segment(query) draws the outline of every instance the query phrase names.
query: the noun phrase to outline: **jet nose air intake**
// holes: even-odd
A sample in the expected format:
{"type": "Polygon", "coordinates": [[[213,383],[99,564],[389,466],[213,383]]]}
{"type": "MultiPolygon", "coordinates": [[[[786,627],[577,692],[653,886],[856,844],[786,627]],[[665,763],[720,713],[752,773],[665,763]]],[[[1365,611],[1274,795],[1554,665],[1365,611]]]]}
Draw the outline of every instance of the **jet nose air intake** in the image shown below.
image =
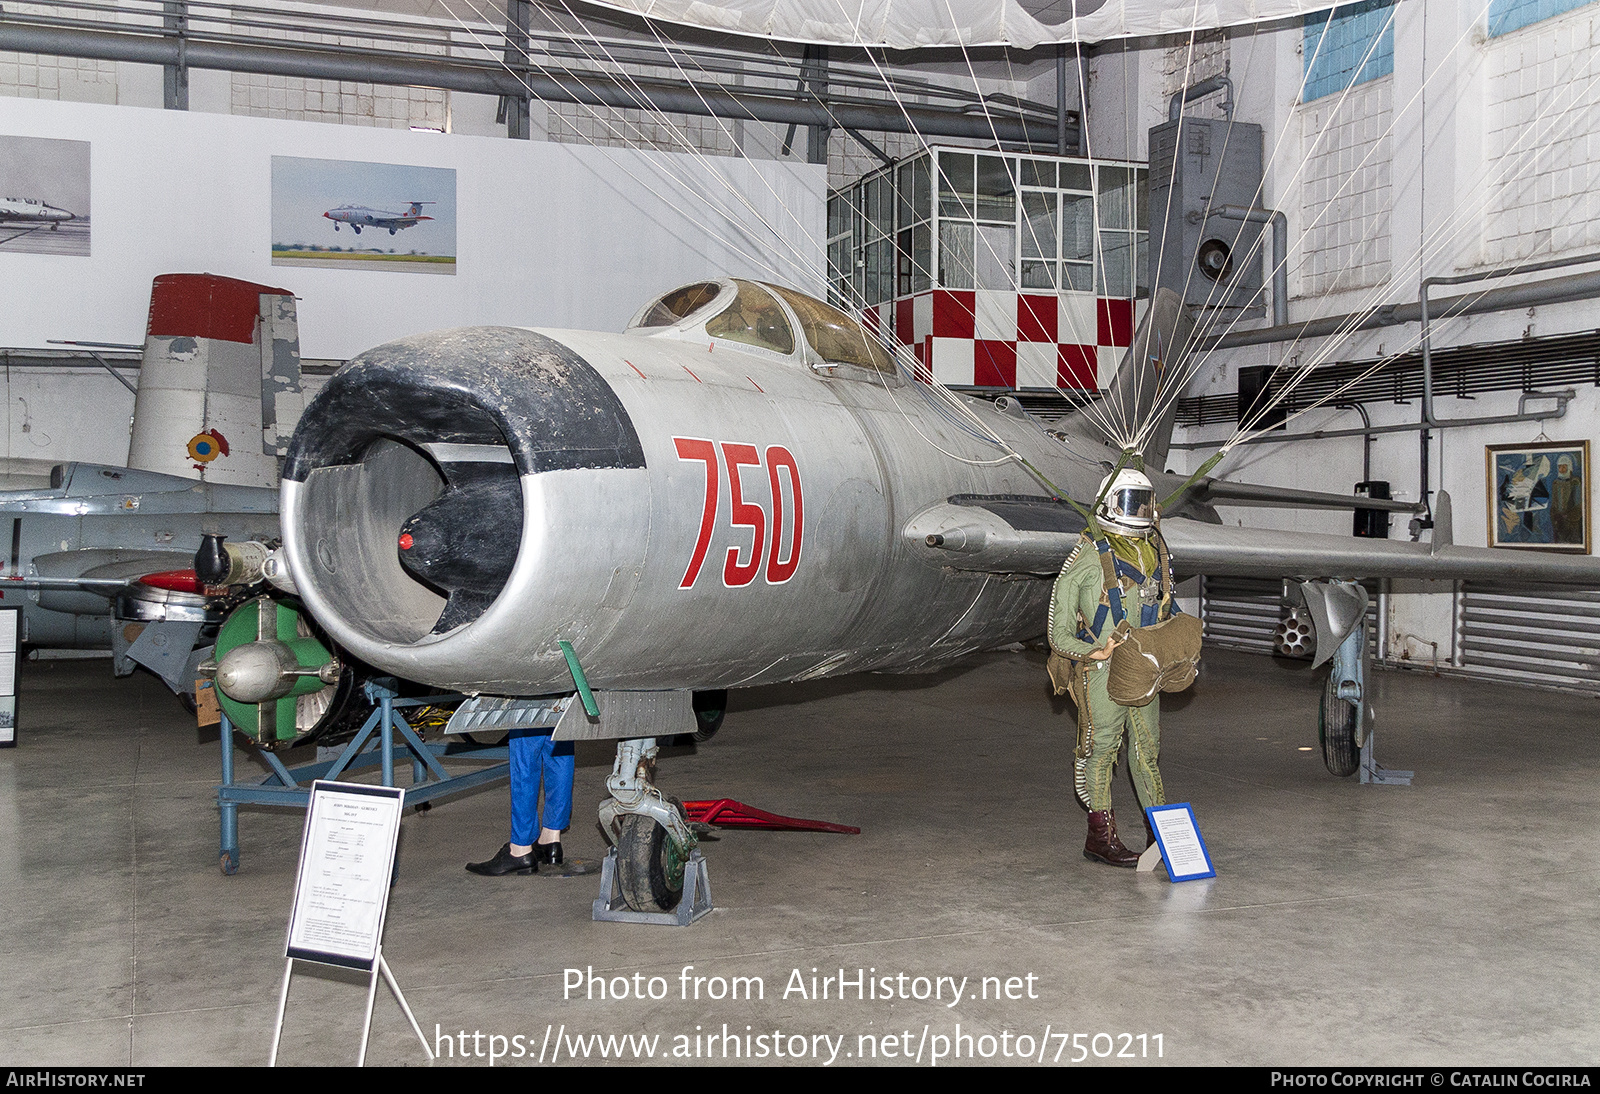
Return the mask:
{"type": "Polygon", "coordinates": [[[336,375],[308,407],[287,453],[284,478],[303,485],[295,511],[284,516],[318,537],[304,545],[311,589],[343,618],[355,621],[377,641],[412,643],[472,623],[494,603],[512,577],[524,537],[523,477],[568,469],[644,467],[638,435],[616,395],[596,370],[569,348],[543,335],[523,329],[492,327],[435,332],[386,344],[358,357],[336,375]]]}

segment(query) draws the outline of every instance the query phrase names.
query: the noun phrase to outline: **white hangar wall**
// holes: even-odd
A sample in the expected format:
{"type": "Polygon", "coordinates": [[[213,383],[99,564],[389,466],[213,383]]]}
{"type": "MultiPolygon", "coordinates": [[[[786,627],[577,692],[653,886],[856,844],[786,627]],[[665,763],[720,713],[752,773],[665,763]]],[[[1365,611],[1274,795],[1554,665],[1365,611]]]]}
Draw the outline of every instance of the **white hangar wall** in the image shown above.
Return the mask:
{"type": "MultiPolygon", "coordinates": [[[[676,284],[723,272],[783,281],[821,292],[825,232],[826,168],[799,163],[699,157],[679,154],[44,100],[0,97],[0,134],[86,141],[91,144],[92,244],[89,257],[0,252],[0,347],[44,349],[51,338],[142,343],[152,277],[166,272],[209,272],[291,289],[298,298],[301,351],[304,358],[340,360],[399,336],[442,327],[499,324],[619,330],[650,296],[676,284]],[[274,266],[270,255],[272,157],[289,156],[448,168],[456,171],[457,257],[456,275],[274,266]]],[[[132,395],[105,374],[13,369],[0,382],[8,413],[0,438],[0,457],[48,462],[77,459],[117,464],[125,461],[132,395]]],[[[386,232],[369,228],[361,240],[392,242],[386,232]]],[[[348,231],[327,241],[350,244],[348,231]]]]}
{"type": "MultiPolygon", "coordinates": [[[[92,254],[87,258],[5,253],[4,277],[19,288],[0,317],[0,344],[42,347],[51,336],[126,342],[141,340],[151,278],[159,273],[205,271],[286,287],[299,295],[302,355],[339,360],[395,336],[445,326],[490,323],[620,329],[651,294],[706,273],[727,271],[821,288],[826,183],[821,167],[427,133],[37,100],[0,99],[0,133],[90,141],[93,193],[92,254]],[[457,171],[457,262],[455,275],[274,266],[270,257],[272,157],[277,155],[449,168],[457,171]]],[[[404,240],[369,228],[386,243],[404,240]]]]}
{"type": "MultiPolygon", "coordinates": [[[[1418,300],[1421,278],[1465,274],[1523,261],[1561,259],[1600,252],[1600,52],[1600,4],[1590,3],[1502,34],[1488,35],[1484,0],[1401,0],[1394,12],[1393,73],[1302,103],[1303,33],[1300,28],[1230,38],[1223,57],[1196,55],[1196,78],[1224,71],[1237,87],[1237,119],[1262,125],[1269,159],[1261,204],[1284,212],[1287,222],[1290,323],[1418,300]]],[[[1489,539],[1484,446],[1551,440],[1591,442],[1591,453],[1600,453],[1600,392],[1591,382],[1574,384],[1577,394],[1562,419],[1435,430],[1430,451],[1432,488],[1452,495],[1455,542],[1483,547],[1489,539]]],[[[1390,325],[1339,339],[1315,339],[1213,352],[1195,378],[1187,395],[1232,395],[1240,366],[1368,361],[1418,347],[1419,325],[1390,325]]],[[[1363,477],[1361,437],[1238,446],[1213,473],[1244,481],[1347,492],[1363,477]]],[[[1592,299],[1457,318],[1433,325],[1434,349],[1578,333],[1600,327],[1592,299]]],[[[1427,660],[1436,641],[1444,659],[1452,647],[1455,599],[1449,589],[1397,584],[1389,601],[1390,657],[1427,660]]],[[[1390,480],[1395,497],[1414,501],[1420,492],[1420,434],[1406,431],[1373,437],[1370,478],[1390,480]]],[[[1226,520],[1244,525],[1351,534],[1349,513],[1239,507],[1221,510],[1226,520]]],[[[1465,400],[1440,390],[1434,408],[1441,420],[1516,414],[1520,391],[1487,392],[1465,400]]],[[[1211,442],[1211,447],[1172,453],[1170,466],[1190,471],[1235,430],[1232,424],[1178,429],[1175,442],[1211,442]]],[[[1475,285],[1433,287],[1430,299],[1599,270],[1600,262],[1475,285]]],[[[1289,420],[1288,432],[1360,427],[1354,410],[1318,409],[1289,420]]],[[[1416,421],[1422,408],[1414,401],[1366,403],[1374,426],[1416,421]]],[[[1128,55],[1128,79],[1154,85],[1155,56],[1187,52],[1181,48],[1128,55]]],[[[1220,117],[1216,95],[1187,109],[1220,117]]],[[[1108,95],[1126,78],[1107,62],[1108,95]]],[[[1390,536],[1406,538],[1408,521],[1397,515],[1390,536]]]]}

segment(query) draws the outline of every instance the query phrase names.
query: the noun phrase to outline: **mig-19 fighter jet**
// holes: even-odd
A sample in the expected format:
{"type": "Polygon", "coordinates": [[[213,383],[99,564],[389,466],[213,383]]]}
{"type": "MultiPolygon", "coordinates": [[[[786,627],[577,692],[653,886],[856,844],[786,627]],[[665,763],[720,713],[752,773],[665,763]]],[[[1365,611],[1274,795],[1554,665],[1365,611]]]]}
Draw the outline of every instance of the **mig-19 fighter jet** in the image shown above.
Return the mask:
{"type": "MultiPolygon", "coordinates": [[[[1129,458],[1081,418],[1049,431],[1010,400],[965,399],[914,375],[844,312],[790,288],[722,278],[684,286],[647,304],[622,334],[495,327],[449,330],[400,339],[364,353],[339,372],[308,406],[286,454],[281,502],[282,538],[290,574],[308,608],[336,643],[380,670],[503,705],[520,700],[530,724],[555,725],[557,739],[617,738],[621,744],[601,816],[617,833],[623,893],[635,909],[670,908],[693,837],[680,814],[648,781],[655,739],[693,729],[692,694],[867,671],[923,673],[1043,632],[1052,580],[1078,540],[1102,479],[1129,458]]],[[[1503,553],[1451,546],[1441,503],[1434,544],[1225,528],[1212,507],[1218,501],[1406,509],[1412,505],[1161,474],[1168,437],[1159,435],[1139,455],[1167,508],[1161,525],[1177,573],[1323,578],[1500,576],[1600,584],[1600,559],[1503,553]]],[[[1137,416],[1156,398],[1159,343],[1183,345],[1177,298],[1162,289],[1106,397],[1137,416]]],[[[1359,621],[1344,585],[1307,595],[1325,657],[1359,621]]],[[[1360,737],[1360,695],[1335,690],[1333,736],[1360,737]]]]}

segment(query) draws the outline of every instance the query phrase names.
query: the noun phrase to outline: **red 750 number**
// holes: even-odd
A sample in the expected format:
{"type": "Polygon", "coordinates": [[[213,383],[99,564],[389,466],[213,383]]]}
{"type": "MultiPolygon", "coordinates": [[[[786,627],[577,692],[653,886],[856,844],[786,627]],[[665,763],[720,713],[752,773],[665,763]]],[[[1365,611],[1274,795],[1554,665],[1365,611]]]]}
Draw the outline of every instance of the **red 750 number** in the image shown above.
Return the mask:
{"type": "Polygon", "coordinates": [[[681,461],[698,461],[704,465],[704,497],[698,538],[679,588],[691,588],[698,577],[709,550],[720,509],[720,463],[727,471],[730,502],[730,527],[750,529],[750,545],[728,547],[723,566],[723,585],[732,588],[748,586],[763,570],[767,584],[783,584],[795,575],[800,561],[803,535],[803,504],[800,472],[795,457],[782,445],[767,446],[764,454],[753,444],[674,437],[675,448],[681,461]],[[746,490],[760,481],[759,474],[745,480],[741,468],[765,468],[771,515],[759,500],[748,500],[746,490]]]}

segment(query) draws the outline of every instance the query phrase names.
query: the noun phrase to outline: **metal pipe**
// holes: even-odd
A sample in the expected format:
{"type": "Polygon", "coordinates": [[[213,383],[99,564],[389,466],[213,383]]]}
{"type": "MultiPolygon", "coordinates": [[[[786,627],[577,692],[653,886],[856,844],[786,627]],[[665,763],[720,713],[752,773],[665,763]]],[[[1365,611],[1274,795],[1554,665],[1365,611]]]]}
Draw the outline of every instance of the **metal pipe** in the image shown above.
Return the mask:
{"type": "Polygon", "coordinates": [[[1282,326],[1288,323],[1287,304],[1288,296],[1286,218],[1281,211],[1262,208],[1250,208],[1235,206],[1223,206],[1206,213],[1207,218],[1218,218],[1270,225],[1272,238],[1272,314],[1274,326],[1282,326]]]}
{"type": "MultiPolygon", "coordinates": [[[[802,66],[802,80],[806,90],[820,102],[827,100],[829,52],[827,45],[806,46],[802,66]]],[[[830,123],[812,126],[808,131],[807,163],[825,165],[829,160],[829,146],[833,125],[830,123]]],[[[847,123],[842,123],[845,128],[853,128],[847,123]]]]}
{"type": "Polygon", "coordinates": [[[1174,93],[1169,101],[1169,121],[1175,121],[1180,117],[1182,108],[1186,103],[1195,101],[1219,90],[1225,91],[1224,108],[1226,117],[1232,119],[1234,107],[1234,88],[1231,79],[1224,75],[1217,75],[1194,84],[1182,91],[1174,93]]]}
{"type": "Polygon", "coordinates": [[[165,109],[187,110],[189,106],[189,81],[182,46],[188,26],[188,6],[184,0],[164,0],[162,25],[165,32],[177,39],[180,44],[179,64],[163,66],[163,104],[165,109]]]}
{"type": "Polygon", "coordinates": [[[185,64],[189,68],[434,88],[494,96],[534,96],[542,100],[631,109],[646,107],[662,112],[825,127],[837,125],[882,132],[916,132],[922,135],[973,138],[1010,143],[1046,143],[1049,122],[916,105],[834,98],[825,103],[776,88],[700,86],[698,90],[681,81],[616,76],[592,71],[547,68],[510,71],[500,65],[443,58],[364,55],[330,49],[251,46],[193,39],[178,40],[122,31],[98,31],[0,23],[0,50],[159,65],[185,64]]]}
{"type": "MultiPolygon", "coordinates": [[[[1489,621],[1499,621],[1524,626],[1528,624],[1529,606],[1525,598],[1501,598],[1505,602],[1499,603],[1493,598],[1464,594],[1462,602],[1464,606],[1473,608],[1476,614],[1489,621]]],[[[1561,615],[1568,616],[1600,617],[1600,607],[1563,602],[1560,607],[1561,615]]]]}
{"type": "Polygon", "coordinates": [[[1518,274],[1591,263],[1600,262],[1600,252],[1530,264],[1526,263],[1458,275],[1428,277],[1421,280],[1419,295],[1420,344],[1423,378],[1422,419],[1426,422],[1434,422],[1429,287],[1435,285],[1453,285],[1493,279],[1518,274]]]}
{"type": "MultiPolygon", "coordinates": [[[[531,0],[505,0],[506,22],[504,61],[513,65],[529,55],[529,31],[531,24],[531,0]]],[[[531,140],[531,106],[528,94],[514,95],[501,98],[501,113],[505,116],[496,118],[506,125],[508,139],[531,140]]]]}
{"type": "MultiPolygon", "coordinates": [[[[1419,291],[1421,360],[1423,379],[1421,421],[1424,427],[1420,435],[1420,497],[1425,506],[1429,505],[1431,489],[1430,446],[1432,429],[1444,427],[1434,414],[1429,287],[1435,284],[1459,284],[1600,261],[1600,254],[1587,254],[1563,259],[1546,260],[1538,263],[1522,264],[1459,275],[1422,278],[1419,291]]],[[[1567,401],[1561,400],[1552,416],[1558,418],[1564,416],[1567,401]]],[[[1431,506],[1429,516],[1424,519],[1422,527],[1431,526],[1431,506]]],[[[1519,402],[1519,414],[1523,404],[1519,402]]]]}
{"type": "MultiPolygon", "coordinates": [[[[1525,657],[1519,658],[1508,650],[1483,647],[1476,643],[1463,641],[1462,646],[1463,651],[1477,651],[1479,661],[1486,662],[1480,667],[1500,667],[1578,680],[1600,680],[1600,673],[1580,668],[1564,668],[1557,664],[1525,657]]],[[[1470,669],[1477,666],[1465,666],[1470,669]]]]}
{"type": "MultiPolygon", "coordinates": [[[[1529,643],[1540,646],[1569,646],[1577,638],[1600,638],[1600,627],[1575,627],[1571,624],[1546,621],[1543,625],[1550,630],[1530,630],[1509,635],[1498,627],[1485,627],[1475,624],[1468,624],[1460,630],[1462,635],[1489,640],[1511,643],[1529,643]]],[[[1594,646],[1591,640],[1583,645],[1594,646]]]]}
{"type": "Polygon", "coordinates": [[[1334,404],[1337,409],[1354,409],[1359,413],[1367,430],[1363,435],[1363,465],[1362,482],[1371,482],[1371,455],[1372,437],[1370,416],[1361,402],[1352,402],[1348,403],[1334,404]]]}
{"type": "MultiPolygon", "coordinates": [[[[1488,416],[1470,419],[1450,419],[1434,423],[1431,428],[1450,428],[1532,421],[1560,417],[1564,412],[1565,404],[1577,396],[1574,388],[1553,392],[1530,391],[1523,393],[1519,400],[1519,413],[1510,415],[1488,416]],[[1557,409],[1548,413],[1529,413],[1522,410],[1529,399],[1556,399],[1559,405],[1557,409]]],[[[1256,436],[1237,442],[1243,444],[1281,443],[1304,440],[1322,440],[1356,436],[1419,431],[1431,427],[1419,421],[1354,429],[1324,430],[1256,436]]],[[[1212,449],[1217,446],[1217,441],[1172,443],[1169,447],[1174,450],[1212,449]]]]}
{"type": "Polygon", "coordinates": [[[1089,108],[1088,91],[1090,79],[1090,57],[1085,47],[1080,43],[1078,49],[1078,63],[1080,70],[1080,102],[1077,114],[1077,156],[1084,158],[1089,158],[1087,122],[1089,108]]]}
{"type": "Polygon", "coordinates": [[[1058,155],[1067,156],[1067,138],[1066,71],[1066,44],[1057,44],[1056,53],[1056,93],[1057,131],[1056,150],[1058,155]]]}
{"type": "Polygon", "coordinates": [[[137,395],[137,389],[136,385],[123,376],[103,357],[91,349],[88,354],[97,362],[114,378],[132,393],[137,395]]]}
{"type": "MultiPolygon", "coordinates": [[[[1346,334],[1388,326],[1421,321],[1421,304],[1416,302],[1380,306],[1366,311],[1247,331],[1238,331],[1201,340],[1200,349],[1228,349],[1246,346],[1346,334]]],[[[1451,297],[1430,302],[1430,310],[1435,318],[1446,318],[1600,297],[1600,272],[1593,271],[1529,284],[1490,289],[1480,293],[1451,297]]],[[[1541,267],[1521,267],[1520,272],[1531,272],[1541,267]]]]}

